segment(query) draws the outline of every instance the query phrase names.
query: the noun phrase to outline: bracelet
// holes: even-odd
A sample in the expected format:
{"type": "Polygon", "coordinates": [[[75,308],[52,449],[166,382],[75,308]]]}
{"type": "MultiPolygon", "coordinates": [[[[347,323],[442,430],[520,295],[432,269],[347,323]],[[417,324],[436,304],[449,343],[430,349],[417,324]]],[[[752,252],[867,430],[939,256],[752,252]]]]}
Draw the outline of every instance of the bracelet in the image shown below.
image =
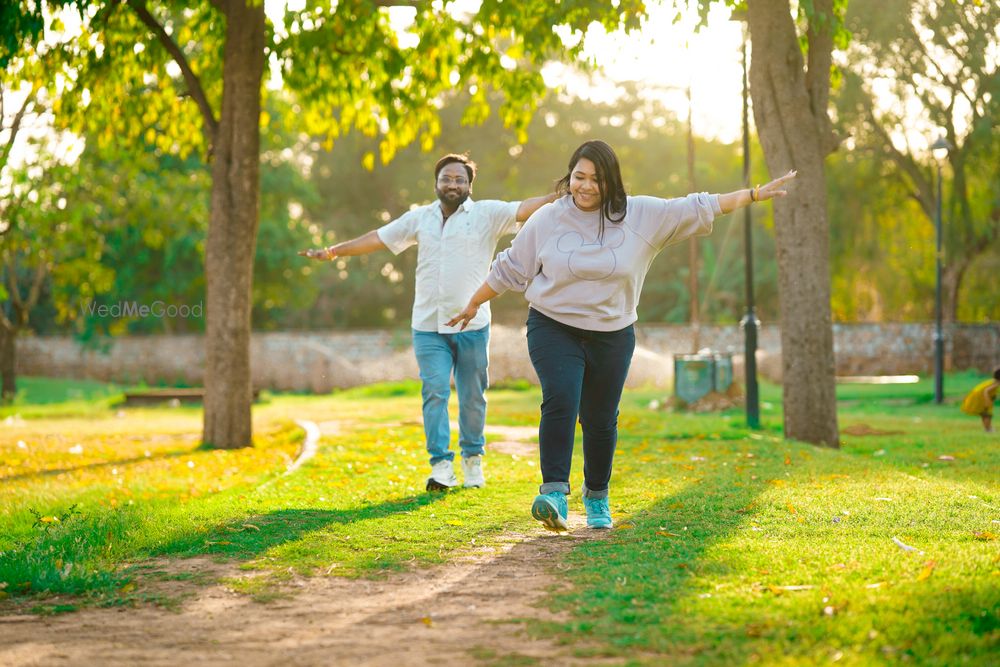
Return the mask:
{"type": "Polygon", "coordinates": [[[751,198],[752,202],[759,202],[759,196],[760,186],[758,183],[751,191],[751,198]]]}

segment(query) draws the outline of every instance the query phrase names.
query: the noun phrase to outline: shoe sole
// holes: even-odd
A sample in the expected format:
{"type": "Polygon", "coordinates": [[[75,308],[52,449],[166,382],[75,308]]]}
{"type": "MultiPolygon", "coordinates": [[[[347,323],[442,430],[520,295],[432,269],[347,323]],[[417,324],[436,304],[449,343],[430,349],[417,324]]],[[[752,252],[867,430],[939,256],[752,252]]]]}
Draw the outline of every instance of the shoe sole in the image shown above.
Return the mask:
{"type": "Polygon", "coordinates": [[[482,488],[485,486],[485,482],[481,483],[465,484],[463,484],[463,488],[482,488]]]}
{"type": "Polygon", "coordinates": [[[446,491],[450,489],[457,485],[446,485],[433,478],[428,478],[426,485],[426,491],[446,491]]]}
{"type": "Polygon", "coordinates": [[[533,504],[531,509],[532,517],[541,522],[545,529],[555,532],[568,532],[568,526],[559,513],[557,508],[547,501],[540,501],[536,500],[533,504]]]}
{"type": "Polygon", "coordinates": [[[598,530],[605,529],[609,529],[613,528],[613,523],[609,523],[605,524],[593,525],[589,523],[587,525],[588,528],[598,530]]]}

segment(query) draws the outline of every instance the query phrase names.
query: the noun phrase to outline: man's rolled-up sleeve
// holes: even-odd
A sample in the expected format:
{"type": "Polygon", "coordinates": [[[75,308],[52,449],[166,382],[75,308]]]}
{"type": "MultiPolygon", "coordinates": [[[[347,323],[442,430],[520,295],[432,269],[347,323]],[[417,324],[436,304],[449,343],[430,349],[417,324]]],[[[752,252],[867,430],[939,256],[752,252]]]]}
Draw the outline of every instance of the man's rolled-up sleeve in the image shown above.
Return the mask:
{"type": "Polygon", "coordinates": [[[419,220],[418,210],[412,210],[376,230],[379,238],[393,254],[397,255],[418,242],[416,237],[419,220]]]}

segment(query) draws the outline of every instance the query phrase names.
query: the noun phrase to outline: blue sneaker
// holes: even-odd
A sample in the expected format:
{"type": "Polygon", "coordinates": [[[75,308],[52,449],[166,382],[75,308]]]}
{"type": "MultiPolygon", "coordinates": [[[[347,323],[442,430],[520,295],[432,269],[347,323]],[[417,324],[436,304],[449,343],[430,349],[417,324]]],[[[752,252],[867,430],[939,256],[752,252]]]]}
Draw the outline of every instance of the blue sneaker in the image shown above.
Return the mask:
{"type": "Polygon", "coordinates": [[[594,529],[612,529],[613,523],[610,511],[608,498],[593,498],[584,496],[583,500],[587,516],[587,527],[594,529]]]}
{"type": "Polygon", "coordinates": [[[532,516],[541,522],[546,529],[557,532],[568,531],[566,520],[568,512],[568,503],[565,494],[556,491],[538,495],[533,502],[531,510],[532,516]]]}

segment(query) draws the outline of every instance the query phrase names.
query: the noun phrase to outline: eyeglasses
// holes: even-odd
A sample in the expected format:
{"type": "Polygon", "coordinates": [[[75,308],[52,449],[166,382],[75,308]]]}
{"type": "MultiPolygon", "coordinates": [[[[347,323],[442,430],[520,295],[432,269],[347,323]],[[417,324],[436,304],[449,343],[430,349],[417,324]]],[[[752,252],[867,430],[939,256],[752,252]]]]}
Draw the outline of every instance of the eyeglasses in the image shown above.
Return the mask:
{"type": "Polygon", "coordinates": [[[437,183],[443,186],[453,184],[457,186],[465,186],[469,184],[468,178],[463,177],[459,177],[451,178],[442,176],[438,178],[437,183]]]}

